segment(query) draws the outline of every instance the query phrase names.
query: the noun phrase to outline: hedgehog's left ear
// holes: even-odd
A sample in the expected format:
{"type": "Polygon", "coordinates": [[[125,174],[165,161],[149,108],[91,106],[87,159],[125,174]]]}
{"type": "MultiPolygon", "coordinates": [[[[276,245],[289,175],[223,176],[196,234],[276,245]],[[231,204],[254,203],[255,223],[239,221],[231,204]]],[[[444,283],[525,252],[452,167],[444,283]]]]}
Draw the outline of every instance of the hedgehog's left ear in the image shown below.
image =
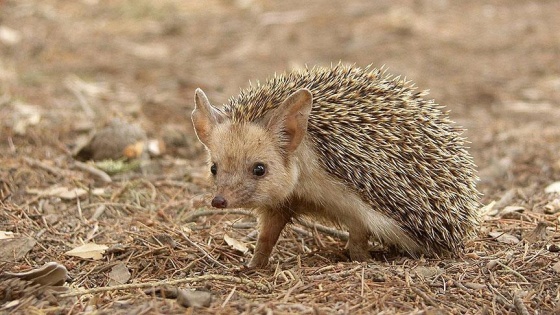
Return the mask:
{"type": "Polygon", "coordinates": [[[312,93],[307,89],[303,88],[290,95],[273,113],[268,123],[268,129],[273,131],[274,134],[282,134],[282,138],[281,141],[284,148],[289,154],[295,151],[300,144],[307,131],[308,119],[312,108],[313,98],[312,93]]]}
{"type": "Polygon", "coordinates": [[[208,139],[211,132],[214,127],[218,124],[224,121],[226,117],[222,112],[210,104],[204,92],[198,87],[195,92],[195,107],[191,115],[191,117],[196,134],[200,141],[205,145],[207,145],[208,139]]]}

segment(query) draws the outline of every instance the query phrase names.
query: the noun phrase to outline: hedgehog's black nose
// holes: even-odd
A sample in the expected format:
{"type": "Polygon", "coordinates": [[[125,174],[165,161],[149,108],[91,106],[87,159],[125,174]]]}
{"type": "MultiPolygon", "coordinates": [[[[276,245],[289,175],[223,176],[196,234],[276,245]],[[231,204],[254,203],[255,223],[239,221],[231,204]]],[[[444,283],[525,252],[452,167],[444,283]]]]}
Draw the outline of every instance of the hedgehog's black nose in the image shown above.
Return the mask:
{"type": "Polygon", "coordinates": [[[227,206],[227,200],[223,197],[218,195],[213,198],[211,202],[211,205],[216,208],[226,208],[227,206]]]}

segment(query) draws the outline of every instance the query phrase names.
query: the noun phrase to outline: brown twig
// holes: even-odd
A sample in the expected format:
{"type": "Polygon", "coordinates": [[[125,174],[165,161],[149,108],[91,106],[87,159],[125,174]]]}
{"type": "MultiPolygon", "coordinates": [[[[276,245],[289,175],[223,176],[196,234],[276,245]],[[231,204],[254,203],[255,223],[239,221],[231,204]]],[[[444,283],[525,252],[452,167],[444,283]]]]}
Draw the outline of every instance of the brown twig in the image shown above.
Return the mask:
{"type": "Polygon", "coordinates": [[[416,294],[422,298],[425,302],[427,304],[431,306],[437,307],[437,303],[430,297],[425,293],[419,289],[415,287],[411,286],[410,289],[416,294]]]}
{"type": "Polygon", "coordinates": [[[227,304],[235,292],[237,288],[237,286],[234,286],[233,288],[228,295],[224,301],[221,306],[221,308],[224,308],[227,304]]]}
{"type": "Polygon", "coordinates": [[[332,278],[339,277],[345,277],[350,275],[362,268],[364,268],[360,265],[356,267],[349,270],[345,270],[338,273],[317,274],[309,277],[310,279],[317,280],[323,279],[329,277],[334,277],[332,278]]]}
{"type": "Polygon", "coordinates": [[[204,275],[196,277],[162,281],[141,283],[127,284],[104,287],[99,287],[83,290],[79,290],[72,292],[61,294],[60,297],[64,298],[69,297],[113,291],[145,288],[168,285],[176,285],[186,283],[193,283],[207,281],[224,281],[242,285],[246,285],[265,292],[270,292],[271,288],[268,286],[261,283],[258,283],[248,279],[238,277],[223,275],[209,274],[211,275],[204,275]]]}
{"type": "Polygon", "coordinates": [[[499,261],[496,262],[505,269],[506,269],[506,272],[509,272],[515,275],[521,279],[526,283],[530,283],[523,275],[518,272],[514,270],[510,267],[499,261]]]}

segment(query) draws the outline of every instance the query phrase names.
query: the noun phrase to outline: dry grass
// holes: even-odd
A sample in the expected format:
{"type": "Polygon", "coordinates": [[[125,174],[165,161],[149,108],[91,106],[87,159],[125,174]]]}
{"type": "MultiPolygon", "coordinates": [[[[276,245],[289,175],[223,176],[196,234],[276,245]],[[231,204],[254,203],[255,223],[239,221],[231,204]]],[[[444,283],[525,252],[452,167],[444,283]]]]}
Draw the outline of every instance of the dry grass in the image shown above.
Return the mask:
{"type": "MultiPolygon", "coordinates": [[[[62,176],[19,158],[2,175],[2,206],[0,230],[11,230],[22,236],[32,236],[39,242],[22,261],[2,260],[2,267],[11,270],[22,270],[51,261],[56,261],[66,266],[71,276],[70,290],[45,302],[44,292],[30,286],[19,294],[22,303],[14,309],[21,313],[26,313],[37,307],[44,312],[82,312],[92,303],[99,309],[124,314],[141,310],[153,312],[182,312],[182,306],[159,297],[153,287],[188,287],[212,292],[213,301],[210,307],[197,310],[197,313],[260,313],[272,310],[276,313],[303,313],[438,312],[461,314],[485,312],[494,313],[555,312],[559,282],[553,267],[558,255],[547,247],[560,241],[560,232],[550,227],[540,236],[526,239],[541,221],[555,227],[559,216],[527,212],[507,218],[492,217],[483,224],[479,238],[469,243],[464,254],[458,258],[416,260],[375,252],[375,261],[360,264],[348,262],[343,250],[344,242],[329,235],[299,225],[287,230],[277,246],[270,269],[254,271],[241,268],[251,257],[230,247],[223,239],[225,234],[252,246],[255,241],[255,222],[250,213],[238,211],[213,213],[192,207],[189,183],[155,179],[148,177],[95,185],[105,189],[105,193],[67,201],[54,197],[37,197],[26,194],[23,187],[36,187],[46,183],[75,187],[88,187],[89,174],[73,171],[70,159],[57,166],[61,172],[74,176],[62,176]],[[81,259],[62,254],[89,240],[110,246],[103,259],[97,261],[81,259]],[[111,269],[118,263],[124,263],[132,275],[129,284],[107,286],[111,269]],[[487,236],[489,231],[501,231],[525,240],[513,245],[505,244],[487,236]]],[[[4,297],[9,288],[3,285],[4,297]]]]}

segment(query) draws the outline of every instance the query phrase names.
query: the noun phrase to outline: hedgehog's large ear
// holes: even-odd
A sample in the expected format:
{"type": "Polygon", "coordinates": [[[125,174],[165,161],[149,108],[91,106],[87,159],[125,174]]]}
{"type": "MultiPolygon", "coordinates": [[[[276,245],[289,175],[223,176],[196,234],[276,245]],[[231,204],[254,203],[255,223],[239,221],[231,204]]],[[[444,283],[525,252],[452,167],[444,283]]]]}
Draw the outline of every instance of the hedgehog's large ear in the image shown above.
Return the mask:
{"type": "Polygon", "coordinates": [[[223,113],[213,106],[210,103],[204,92],[198,87],[195,92],[195,107],[192,112],[191,117],[196,134],[200,141],[205,145],[207,145],[208,140],[210,133],[215,126],[220,123],[224,121],[226,117],[223,113]]]}
{"type": "Polygon", "coordinates": [[[268,127],[273,133],[282,135],[284,137],[281,140],[286,151],[290,153],[296,150],[305,135],[307,131],[308,119],[312,108],[313,98],[312,93],[307,89],[303,88],[290,95],[273,113],[268,123],[268,127]]]}

